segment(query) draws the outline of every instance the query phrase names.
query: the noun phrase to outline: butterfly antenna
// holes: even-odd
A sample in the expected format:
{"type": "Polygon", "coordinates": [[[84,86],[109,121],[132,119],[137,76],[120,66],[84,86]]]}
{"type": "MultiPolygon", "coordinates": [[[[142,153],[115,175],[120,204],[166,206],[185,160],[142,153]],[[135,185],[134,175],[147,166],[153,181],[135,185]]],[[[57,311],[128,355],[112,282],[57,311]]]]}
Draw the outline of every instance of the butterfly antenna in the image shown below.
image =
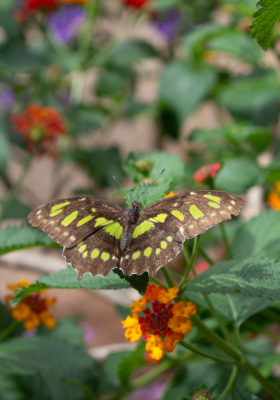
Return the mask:
{"type": "Polygon", "coordinates": [[[113,174],[112,175],[113,179],[119,184],[121,188],[124,188],[113,174]]]}
{"type": "Polygon", "coordinates": [[[137,200],[138,201],[141,196],[152,186],[163,173],[165,170],[164,168],[161,172],[153,182],[140,194],[137,200]]]}

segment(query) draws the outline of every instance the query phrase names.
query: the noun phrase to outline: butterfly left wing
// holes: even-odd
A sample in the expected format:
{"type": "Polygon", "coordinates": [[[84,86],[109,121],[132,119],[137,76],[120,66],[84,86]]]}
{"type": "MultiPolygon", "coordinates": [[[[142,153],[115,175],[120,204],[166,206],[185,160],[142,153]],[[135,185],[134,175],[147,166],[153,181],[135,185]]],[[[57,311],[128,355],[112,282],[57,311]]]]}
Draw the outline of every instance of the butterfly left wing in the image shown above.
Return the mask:
{"type": "Polygon", "coordinates": [[[209,228],[224,220],[231,218],[231,214],[237,216],[241,211],[244,206],[245,202],[243,198],[231,193],[216,191],[197,191],[173,196],[154,203],[142,210],[140,214],[141,220],[134,233],[132,242],[121,265],[125,275],[130,275],[134,273],[141,274],[148,269],[150,277],[154,277],[158,269],[176,256],[181,251],[184,240],[192,238],[196,235],[203,233],[209,228]]]}

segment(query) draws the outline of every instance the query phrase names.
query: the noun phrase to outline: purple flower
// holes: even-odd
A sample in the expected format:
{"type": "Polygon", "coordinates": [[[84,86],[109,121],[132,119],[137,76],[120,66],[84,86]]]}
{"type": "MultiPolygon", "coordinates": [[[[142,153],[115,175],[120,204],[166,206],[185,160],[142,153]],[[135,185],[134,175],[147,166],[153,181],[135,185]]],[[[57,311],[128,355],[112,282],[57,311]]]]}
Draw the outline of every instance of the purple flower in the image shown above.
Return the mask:
{"type": "Polygon", "coordinates": [[[168,41],[171,41],[178,32],[181,20],[181,15],[179,11],[172,9],[170,9],[160,14],[154,19],[153,24],[164,39],[168,41]]]}
{"type": "Polygon", "coordinates": [[[0,88],[0,111],[9,111],[12,106],[14,99],[15,96],[13,90],[7,87],[2,87],[4,88],[0,88]]]}
{"type": "Polygon", "coordinates": [[[128,399],[132,400],[159,400],[163,397],[165,390],[165,384],[163,383],[156,383],[147,388],[141,388],[134,390],[130,398],[128,399]]]}
{"type": "Polygon", "coordinates": [[[96,333],[94,329],[91,324],[90,324],[85,321],[83,321],[79,322],[79,324],[83,329],[83,339],[85,344],[88,345],[92,345],[92,342],[94,342],[96,338],[96,333]]]}
{"type": "Polygon", "coordinates": [[[79,6],[71,5],[66,5],[61,7],[57,10],[49,14],[47,20],[47,24],[49,28],[54,36],[57,42],[62,44],[66,44],[72,40],[77,38],[82,25],[86,18],[86,13],[83,7],[79,6]]]}

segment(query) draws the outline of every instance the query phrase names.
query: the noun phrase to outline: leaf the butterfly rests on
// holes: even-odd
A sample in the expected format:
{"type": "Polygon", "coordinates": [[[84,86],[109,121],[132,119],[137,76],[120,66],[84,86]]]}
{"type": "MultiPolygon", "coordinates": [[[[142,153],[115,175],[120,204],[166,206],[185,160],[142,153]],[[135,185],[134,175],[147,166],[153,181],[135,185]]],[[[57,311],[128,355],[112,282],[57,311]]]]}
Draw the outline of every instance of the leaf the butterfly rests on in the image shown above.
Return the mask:
{"type": "Polygon", "coordinates": [[[121,268],[125,275],[142,274],[147,270],[150,277],[154,277],[159,269],[178,254],[182,249],[182,245],[185,239],[190,239],[223,220],[230,219],[232,214],[236,216],[240,213],[245,203],[242,197],[225,192],[215,191],[199,191],[180,194],[158,201],[140,210],[141,204],[134,200],[129,210],[109,201],[90,198],[74,198],[58,200],[36,208],[29,215],[30,224],[43,230],[64,247],[63,255],[73,268],[77,270],[79,281],[86,273],[107,276],[114,267],[121,268]]]}

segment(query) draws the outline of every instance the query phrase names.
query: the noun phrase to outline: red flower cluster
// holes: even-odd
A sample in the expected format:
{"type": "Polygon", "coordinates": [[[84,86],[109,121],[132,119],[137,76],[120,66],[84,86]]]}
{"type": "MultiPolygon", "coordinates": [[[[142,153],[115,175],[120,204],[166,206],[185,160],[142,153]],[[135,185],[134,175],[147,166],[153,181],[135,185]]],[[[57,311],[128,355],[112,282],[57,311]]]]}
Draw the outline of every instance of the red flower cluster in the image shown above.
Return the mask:
{"type": "Polygon", "coordinates": [[[140,9],[144,7],[150,0],[123,0],[124,4],[135,8],[140,9]]]}
{"type": "Polygon", "coordinates": [[[214,163],[216,164],[205,165],[197,170],[194,175],[194,180],[198,182],[204,182],[209,178],[214,179],[221,167],[221,164],[219,163],[214,163]]]}
{"type": "Polygon", "coordinates": [[[30,104],[26,110],[17,115],[13,115],[11,118],[13,125],[13,129],[18,133],[22,134],[27,143],[28,151],[36,150],[37,153],[42,154],[47,153],[55,157],[57,153],[57,147],[56,145],[58,136],[66,134],[66,127],[61,115],[53,108],[37,106],[39,105],[30,104]]]}
{"type": "Polygon", "coordinates": [[[23,6],[26,11],[30,11],[41,10],[47,12],[54,10],[57,6],[57,1],[55,0],[24,0],[23,2],[23,6]]]}

